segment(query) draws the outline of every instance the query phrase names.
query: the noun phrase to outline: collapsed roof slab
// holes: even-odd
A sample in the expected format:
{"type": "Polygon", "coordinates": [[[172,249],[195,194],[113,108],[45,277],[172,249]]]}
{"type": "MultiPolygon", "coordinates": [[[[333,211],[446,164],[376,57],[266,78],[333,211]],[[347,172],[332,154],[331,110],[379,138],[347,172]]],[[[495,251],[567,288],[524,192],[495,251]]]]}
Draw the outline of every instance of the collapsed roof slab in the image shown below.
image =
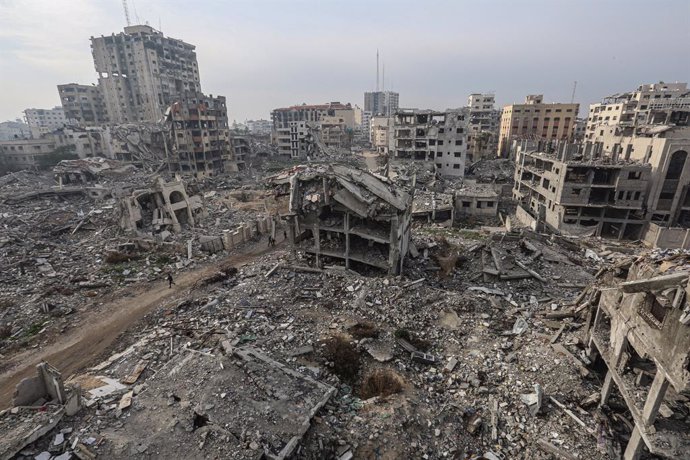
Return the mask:
{"type": "Polygon", "coordinates": [[[138,396],[134,409],[122,428],[106,433],[114,448],[110,455],[116,457],[124,457],[144,452],[164,458],[176,458],[223,457],[244,458],[240,453],[256,458],[257,450],[262,449],[266,458],[278,460],[286,458],[291,454],[310,425],[310,420],[335,392],[334,388],[297,372],[274,360],[259,350],[247,347],[233,350],[235,359],[189,350],[172,359],[147,382],[147,389],[138,396]],[[252,443],[239,440],[248,437],[252,443]]]}

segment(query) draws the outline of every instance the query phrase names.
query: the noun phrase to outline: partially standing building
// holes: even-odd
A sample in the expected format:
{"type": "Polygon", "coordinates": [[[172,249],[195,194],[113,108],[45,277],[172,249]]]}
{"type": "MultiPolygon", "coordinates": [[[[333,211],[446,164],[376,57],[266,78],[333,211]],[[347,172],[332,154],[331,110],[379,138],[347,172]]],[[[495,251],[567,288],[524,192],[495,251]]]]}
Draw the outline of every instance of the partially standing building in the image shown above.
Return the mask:
{"type": "Polygon", "coordinates": [[[408,109],[399,110],[395,115],[393,140],[394,158],[398,161],[409,161],[426,162],[434,165],[436,172],[444,176],[463,178],[465,169],[467,148],[467,133],[469,118],[468,109],[462,108],[443,111],[408,109]]]}
{"type": "Polygon", "coordinates": [[[67,123],[71,125],[84,126],[96,126],[108,123],[108,119],[104,102],[99,87],[95,85],[85,85],[74,83],[58,85],[58,91],[67,123]]]}
{"type": "Polygon", "coordinates": [[[166,112],[166,119],[169,124],[169,140],[168,163],[171,172],[177,172],[199,176],[206,176],[215,174],[228,169],[235,170],[233,150],[229,141],[230,137],[229,133],[226,100],[223,96],[206,96],[198,92],[195,96],[189,94],[181,100],[172,104],[166,112]]]}
{"type": "Polygon", "coordinates": [[[573,103],[544,103],[542,94],[527,96],[524,104],[512,104],[504,107],[501,117],[498,146],[498,155],[504,157],[510,156],[512,146],[514,141],[528,140],[535,141],[572,141],[575,135],[576,121],[579,109],[579,104],[573,103]]]}
{"type": "Polygon", "coordinates": [[[494,158],[496,154],[498,142],[498,135],[500,120],[500,111],[495,108],[495,95],[490,93],[483,94],[479,93],[473,93],[468,96],[469,119],[467,139],[467,163],[472,163],[487,158],[494,158]]]}

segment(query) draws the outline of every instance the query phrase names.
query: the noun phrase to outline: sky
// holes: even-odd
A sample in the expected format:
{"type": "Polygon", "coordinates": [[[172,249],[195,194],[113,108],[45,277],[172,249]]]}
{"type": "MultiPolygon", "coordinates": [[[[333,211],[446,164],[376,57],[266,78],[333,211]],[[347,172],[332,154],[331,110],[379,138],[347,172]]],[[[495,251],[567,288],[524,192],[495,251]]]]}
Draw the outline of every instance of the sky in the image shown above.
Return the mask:
{"type": "MultiPolygon", "coordinates": [[[[613,93],[634,90],[640,83],[690,81],[690,0],[345,0],[127,0],[132,23],[147,23],[167,35],[196,45],[203,93],[227,96],[230,120],[269,118],[272,108],[304,103],[349,102],[363,107],[363,93],[376,87],[376,49],[385,68],[385,88],[400,92],[400,107],[438,109],[464,106],[471,92],[494,92],[498,106],[523,101],[526,94],[542,93],[546,102],[569,102],[577,80],[575,99],[583,108],[613,93]]],[[[25,108],[49,108],[60,104],[56,85],[66,83],[96,84],[89,37],[121,32],[126,23],[121,0],[0,0],[0,121],[20,117],[25,108]]]]}

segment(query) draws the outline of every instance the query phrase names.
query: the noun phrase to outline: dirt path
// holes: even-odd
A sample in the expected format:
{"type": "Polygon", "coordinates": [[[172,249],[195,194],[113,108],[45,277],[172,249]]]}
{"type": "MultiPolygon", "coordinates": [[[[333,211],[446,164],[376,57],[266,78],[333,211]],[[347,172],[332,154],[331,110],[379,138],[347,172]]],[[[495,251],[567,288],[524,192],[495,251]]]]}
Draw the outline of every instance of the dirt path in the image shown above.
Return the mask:
{"type": "Polygon", "coordinates": [[[14,355],[3,365],[5,370],[0,374],[0,408],[9,407],[17,383],[23,378],[34,375],[36,365],[45,360],[59,370],[65,378],[89,365],[93,365],[92,361],[110,346],[121,333],[125,331],[167,300],[181,294],[191,288],[195,282],[213,272],[221,265],[225,265],[229,262],[234,266],[241,265],[275,249],[266,247],[265,241],[261,241],[212,265],[206,266],[180,274],[175,280],[175,285],[170,289],[166,280],[132,286],[136,294],[132,296],[122,297],[105,305],[97,311],[85,311],[79,319],[81,324],[58,336],[57,340],[40,348],[30,348],[14,355]]]}

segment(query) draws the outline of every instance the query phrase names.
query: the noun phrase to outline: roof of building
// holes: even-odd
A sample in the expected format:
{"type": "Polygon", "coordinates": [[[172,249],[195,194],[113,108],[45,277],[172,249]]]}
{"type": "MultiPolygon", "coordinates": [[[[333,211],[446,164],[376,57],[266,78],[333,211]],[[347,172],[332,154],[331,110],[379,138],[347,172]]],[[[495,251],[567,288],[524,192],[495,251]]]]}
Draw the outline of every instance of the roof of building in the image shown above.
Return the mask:
{"type": "Polygon", "coordinates": [[[344,104],[337,102],[332,103],[320,104],[307,105],[309,104],[295,105],[291,106],[282,108],[277,108],[272,111],[288,111],[311,110],[319,110],[336,109],[343,110],[352,109],[352,106],[348,103],[349,104],[344,104]]]}

